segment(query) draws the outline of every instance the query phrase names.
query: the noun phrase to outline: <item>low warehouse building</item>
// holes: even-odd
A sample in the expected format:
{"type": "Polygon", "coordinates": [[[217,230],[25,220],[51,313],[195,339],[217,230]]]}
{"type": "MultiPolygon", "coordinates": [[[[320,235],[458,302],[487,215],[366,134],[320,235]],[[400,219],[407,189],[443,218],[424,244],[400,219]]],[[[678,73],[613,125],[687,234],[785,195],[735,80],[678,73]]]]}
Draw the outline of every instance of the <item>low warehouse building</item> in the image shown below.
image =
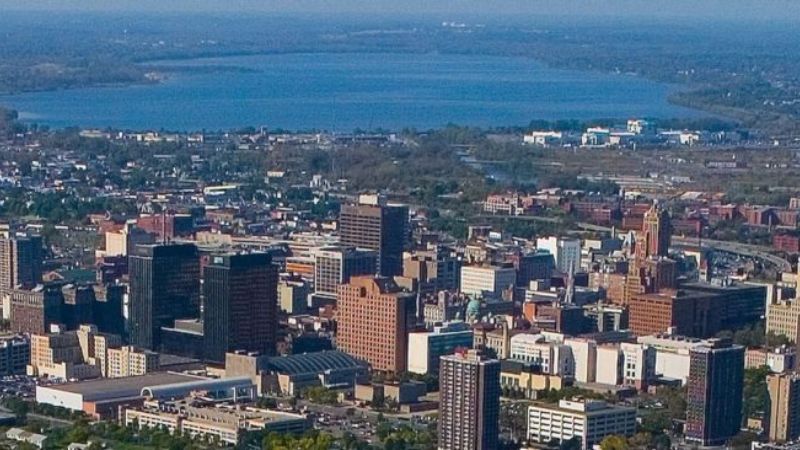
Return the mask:
{"type": "Polygon", "coordinates": [[[254,387],[249,378],[240,377],[236,378],[214,379],[171,373],[154,373],[141,376],[119,378],[101,379],[57,385],[36,386],[36,402],[84,412],[97,419],[116,418],[119,406],[141,406],[145,398],[167,399],[183,397],[194,391],[204,391],[216,398],[240,398],[254,395],[254,387]]]}

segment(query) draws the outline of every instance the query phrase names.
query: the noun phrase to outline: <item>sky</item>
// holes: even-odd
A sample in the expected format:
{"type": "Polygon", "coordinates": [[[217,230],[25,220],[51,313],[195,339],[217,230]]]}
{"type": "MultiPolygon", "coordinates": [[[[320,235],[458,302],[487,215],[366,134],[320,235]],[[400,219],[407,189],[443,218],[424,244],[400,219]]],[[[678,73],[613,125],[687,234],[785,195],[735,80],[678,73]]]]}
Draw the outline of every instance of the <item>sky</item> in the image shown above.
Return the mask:
{"type": "Polygon", "coordinates": [[[86,11],[145,12],[235,12],[306,13],[348,13],[394,15],[422,14],[497,15],[533,15],[537,14],[558,15],[666,17],[685,18],[717,17],[730,19],[795,20],[800,24],[800,1],[796,0],[0,0],[0,10],[50,10],[79,12],[86,11]]]}

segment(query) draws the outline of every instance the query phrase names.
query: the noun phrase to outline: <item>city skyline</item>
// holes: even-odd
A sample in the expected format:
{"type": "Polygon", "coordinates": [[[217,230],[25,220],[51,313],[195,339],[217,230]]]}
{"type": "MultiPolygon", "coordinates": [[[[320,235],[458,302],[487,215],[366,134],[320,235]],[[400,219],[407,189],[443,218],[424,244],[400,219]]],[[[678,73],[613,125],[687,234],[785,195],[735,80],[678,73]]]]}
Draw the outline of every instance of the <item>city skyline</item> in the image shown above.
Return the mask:
{"type": "Polygon", "coordinates": [[[656,5],[640,0],[425,0],[111,1],[0,0],[0,356],[0,448],[94,450],[98,448],[382,450],[696,450],[698,446],[750,450],[797,450],[800,437],[800,97],[800,3],[786,0],[678,0],[656,5]]]}

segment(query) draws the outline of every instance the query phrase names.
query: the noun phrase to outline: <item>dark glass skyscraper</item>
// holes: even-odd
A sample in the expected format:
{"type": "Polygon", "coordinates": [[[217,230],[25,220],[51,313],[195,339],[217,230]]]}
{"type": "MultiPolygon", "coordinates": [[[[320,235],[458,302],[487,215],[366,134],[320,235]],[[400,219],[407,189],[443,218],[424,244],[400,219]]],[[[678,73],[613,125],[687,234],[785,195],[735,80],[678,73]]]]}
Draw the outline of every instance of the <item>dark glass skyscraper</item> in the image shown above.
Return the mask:
{"type": "Polygon", "coordinates": [[[127,287],[121,284],[109,284],[105,286],[97,289],[98,293],[97,298],[93,305],[93,314],[95,323],[100,331],[104,333],[116,334],[122,336],[126,336],[125,324],[123,312],[123,299],[125,295],[127,287]]]}
{"type": "MultiPolygon", "coordinates": [[[[379,198],[369,201],[362,198],[362,203],[353,205],[342,205],[340,213],[339,226],[342,245],[373,250],[378,253],[378,271],[380,275],[385,276],[401,275],[403,271],[403,253],[408,227],[408,208],[404,206],[387,205],[379,198]]],[[[370,199],[374,196],[361,196],[370,199]]]]}
{"type": "Polygon", "coordinates": [[[270,355],[275,353],[277,324],[277,267],[273,265],[269,253],[253,253],[212,256],[209,265],[204,268],[204,322],[205,357],[210,361],[225,362],[225,352],[238,350],[255,351],[270,355]]]}
{"type": "Polygon", "coordinates": [[[687,418],[685,434],[687,440],[697,442],[704,446],[712,446],[721,445],[738,433],[741,426],[744,361],[744,347],[730,344],[728,340],[711,339],[710,344],[695,348],[690,351],[690,370],[687,388],[687,418]]]}
{"type": "Polygon", "coordinates": [[[141,245],[135,247],[129,259],[130,294],[130,340],[133,345],[147,349],[157,349],[160,343],[160,330],[162,326],[173,326],[175,319],[199,317],[200,273],[200,262],[196,246],[192,244],[174,244],[172,245],[141,245]]]}

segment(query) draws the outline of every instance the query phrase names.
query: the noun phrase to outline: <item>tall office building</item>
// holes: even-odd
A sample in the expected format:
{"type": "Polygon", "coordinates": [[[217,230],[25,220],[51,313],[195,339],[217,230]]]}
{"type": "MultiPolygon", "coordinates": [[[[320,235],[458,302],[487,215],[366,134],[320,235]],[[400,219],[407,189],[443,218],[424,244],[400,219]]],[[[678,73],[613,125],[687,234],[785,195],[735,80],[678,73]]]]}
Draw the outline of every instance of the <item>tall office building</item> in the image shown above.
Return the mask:
{"type": "Polygon", "coordinates": [[[42,282],[42,239],[38,236],[28,236],[24,237],[14,237],[0,238],[0,289],[8,289],[17,288],[30,289],[42,282]]]}
{"type": "Polygon", "coordinates": [[[96,322],[93,314],[94,310],[93,306],[96,302],[95,291],[92,286],[68,285],[62,288],[63,303],[61,309],[62,322],[67,329],[78,329],[81,324],[88,324],[96,322]]]}
{"type": "Polygon", "coordinates": [[[733,345],[728,340],[712,339],[707,341],[707,345],[695,347],[690,350],[690,362],[687,392],[687,418],[685,431],[686,439],[707,446],[721,445],[738,433],[741,425],[744,360],[744,347],[733,345]]]}
{"type": "Polygon", "coordinates": [[[206,359],[224,363],[226,352],[240,350],[259,352],[265,354],[274,354],[277,336],[277,267],[272,264],[271,256],[266,253],[253,253],[249,254],[234,254],[212,257],[210,263],[204,270],[204,318],[203,322],[206,359]]]}
{"type": "Polygon", "coordinates": [[[637,240],[637,255],[642,259],[649,257],[667,257],[671,239],[670,219],[667,211],[662,209],[657,202],[644,214],[643,225],[641,235],[641,241],[637,240]]]}
{"type": "Polygon", "coordinates": [[[540,280],[550,280],[555,264],[554,256],[546,251],[538,251],[531,253],[517,256],[514,261],[517,271],[516,282],[517,286],[527,288],[531,281],[540,280]]]}
{"type": "Polygon", "coordinates": [[[486,296],[496,298],[502,298],[503,291],[514,288],[516,284],[516,270],[510,266],[462,266],[461,271],[460,290],[463,294],[478,297],[486,296]]]}
{"type": "Polygon", "coordinates": [[[160,344],[160,331],[162,327],[173,327],[175,319],[196,318],[199,314],[200,280],[200,263],[197,248],[192,244],[177,244],[173,245],[143,245],[135,247],[129,261],[130,293],[129,297],[130,319],[130,340],[133,345],[146,349],[157,349],[160,344]]]}
{"type": "Polygon", "coordinates": [[[477,350],[459,350],[455,354],[441,357],[439,377],[440,383],[440,401],[438,427],[438,450],[494,450],[498,448],[499,425],[500,362],[483,356],[477,350]]]}
{"type": "Polygon", "coordinates": [[[767,375],[767,384],[769,399],[768,435],[771,442],[784,442],[793,441],[800,437],[800,376],[796,373],[780,373],[767,375]]]}
{"type": "Polygon", "coordinates": [[[636,235],[633,250],[633,257],[630,263],[623,294],[623,303],[628,304],[635,295],[656,293],[663,289],[677,289],[677,267],[676,262],[668,258],[668,252],[671,241],[671,228],[669,214],[656,203],[645,213],[642,228],[636,235]]]}
{"type": "Polygon", "coordinates": [[[352,277],[350,282],[339,286],[336,317],[337,323],[337,333],[336,342],[339,349],[368,362],[373,370],[396,373],[406,372],[408,331],[415,324],[416,312],[415,304],[416,296],[412,293],[404,292],[390,278],[366,276],[352,277]]]}
{"type": "Polygon", "coordinates": [[[545,251],[552,255],[554,259],[556,268],[563,273],[568,273],[571,271],[578,271],[581,267],[581,242],[579,239],[558,237],[549,236],[551,237],[538,238],[536,246],[538,251],[545,251]]]}
{"type": "Polygon", "coordinates": [[[378,260],[378,273],[383,276],[393,276],[402,274],[403,268],[403,250],[406,239],[408,224],[408,210],[407,206],[388,205],[382,197],[371,195],[362,195],[359,204],[351,205],[342,205],[338,224],[340,232],[341,243],[346,246],[369,249],[377,252],[378,260]]]}
{"type": "Polygon", "coordinates": [[[377,273],[377,252],[370,250],[358,249],[351,247],[331,246],[314,250],[313,254],[314,260],[314,290],[316,294],[333,297],[337,296],[338,285],[347,283],[352,276],[373,275],[377,273]]]}
{"type": "Polygon", "coordinates": [[[116,334],[121,336],[126,334],[123,307],[124,298],[126,294],[127,286],[120,284],[108,284],[104,286],[95,285],[96,299],[93,305],[93,312],[94,322],[98,327],[101,332],[116,334]]]}
{"type": "Polygon", "coordinates": [[[461,261],[451,250],[444,247],[439,247],[434,250],[426,251],[419,251],[404,254],[403,267],[403,278],[413,281],[422,294],[432,294],[439,291],[455,291],[459,288],[461,261]]]}
{"type": "MultiPolygon", "coordinates": [[[[74,379],[95,378],[101,375],[100,368],[92,364],[88,364],[84,359],[84,350],[81,346],[81,342],[77,331],[63,332],[56,327],[51,333],[31,334],[30,359],[26,374],[41,377],[55,377],[65,379],[74,379]]],[[[86,352],[90,351],[87,346],[86,352]]]]}
{"type": "Polygon", "coordinates": [[[11,331],[21,333],[44,333],[54,324],[63,323],[62,311],[63,301],[63,295],[59,286],[39,286],[33,290],[13,289],[0,293],[3,298],[3,303],[8,305],[10,312],[11,331]]]}

